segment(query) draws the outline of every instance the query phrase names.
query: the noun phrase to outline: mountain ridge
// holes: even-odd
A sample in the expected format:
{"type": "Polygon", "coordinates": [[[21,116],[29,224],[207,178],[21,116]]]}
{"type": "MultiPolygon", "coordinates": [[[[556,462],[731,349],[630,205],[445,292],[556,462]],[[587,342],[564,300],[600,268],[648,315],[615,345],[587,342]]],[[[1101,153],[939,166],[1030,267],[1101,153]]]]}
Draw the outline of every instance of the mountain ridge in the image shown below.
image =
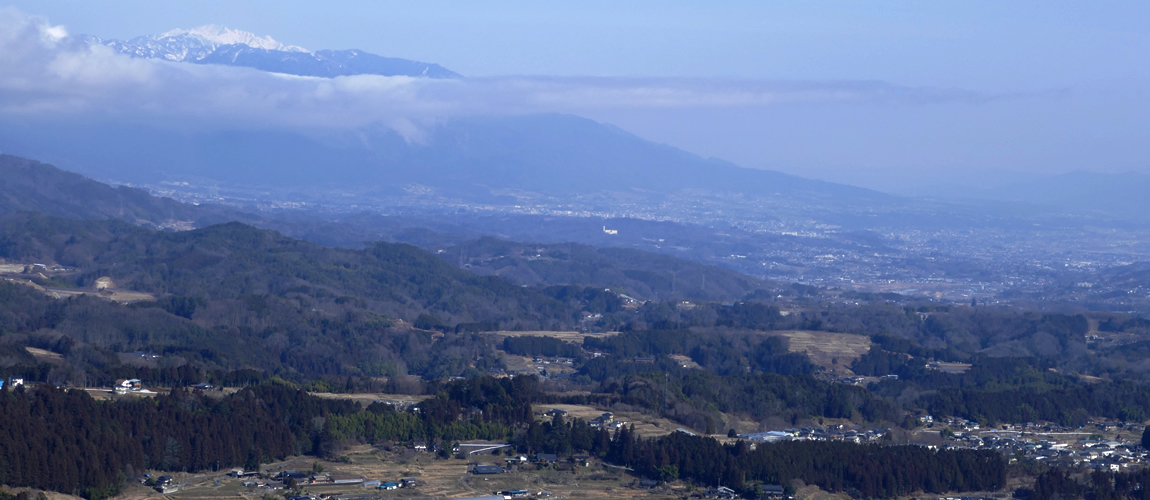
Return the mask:
{"type": "Polygon", "coordinates": [[[130,57],[202,64],[214,64],[254,68],[265,71],[303,76],[330,78],[340,76],[363,75],[402,76],[436,78],[460,78],[460,75],[437,64],[375,55],[358,49],[310,51],[301,47],[282,44],[268,36],[261,37],[252,33],[216,25],[208,25],[190,29],[176,29],[157,35],[144,35],[127,40],[105,39],[92,35],[78,35],[80,39],[92,44],[104,45],[130,57]]]}
{"type": "Polygon", "coordinates": [[[686,190],[736,193],[755,198],[781,196],[840,205],[855,202],[891,201],[899,198],[858,187],[813,180],[773,171],[744,168],[722,160],[706,159],[671,146],[648,141],[609,125],[572,115],[542,114],[460,119],[428,127],[424,142],[410,142],[395,131],[382,127],[368,128],[341,135],[311,136],[289,131],[237,131],[190,133],[121,124],[91,125],[54,125],[43,129],[32,123],[0,125],[0,150],[20,154],[28,152],[95,178],[118,179],[135,184],[154,184],[169,181],[280,191],[304,199],[329,199],[332,193],[345,193],[361,200],[398,200],[422,197],[419,192],[471,201],[513,204],[521,197],[577,196],[614,192],[633,197],[657,197],[686,190]],[[67,148],[54,147],[62,135],[72,138],[67,148]]]}

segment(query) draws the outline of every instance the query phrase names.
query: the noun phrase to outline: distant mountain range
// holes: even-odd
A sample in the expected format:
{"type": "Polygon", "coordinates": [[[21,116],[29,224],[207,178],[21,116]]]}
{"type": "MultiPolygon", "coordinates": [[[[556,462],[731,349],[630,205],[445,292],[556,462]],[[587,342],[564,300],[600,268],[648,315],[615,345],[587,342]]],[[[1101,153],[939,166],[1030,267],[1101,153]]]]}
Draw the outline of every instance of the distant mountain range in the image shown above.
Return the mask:
{"type": "Polygon", "coordinates": [[[90,35],[80,35],[87,42],[109,46],[120,53],[139,58],[161,59],[170,61],[248,67],[271,72],[326,78],[364,74],[390,76],[403,76],[437,78],[458,78],[462,76],[435,64],[381,56],[357,50],[321,50],[312,52],[297,46],[287,46],[269,37],[261,37],[251,33],[215,25],[208,25],[188,30],[179,29],[156,35],[141,36],[126,41],[111,39],[106,40],[90,35]]]}
{"type": "Polygon", "coordinates": [[[435,196],[482,202],[501,201],[513,204],[521,197],[575,196],[598,193],[625,193],[632,197],[650,198],[686,192],[732,193],[754,198],[788,196],[816,203],[842,204],[888,201],[895,197],[856,187],[806,179],[777,172],[739,167],[721,160],[708,159],[668,146],[651,142],[612,126],[570,115],[538,115],[458,119],[428,129],[423,142],[409,142],[391,129],[379,128],[319,137],[286,131],[229,131],[193,133],[153,127],[113,124],[0,124],[0,151],[40,158],[92,177],[135,183],[179,182],[300,193],[314,198],[319,193],[346,195],[365,201],[435,196]]]}

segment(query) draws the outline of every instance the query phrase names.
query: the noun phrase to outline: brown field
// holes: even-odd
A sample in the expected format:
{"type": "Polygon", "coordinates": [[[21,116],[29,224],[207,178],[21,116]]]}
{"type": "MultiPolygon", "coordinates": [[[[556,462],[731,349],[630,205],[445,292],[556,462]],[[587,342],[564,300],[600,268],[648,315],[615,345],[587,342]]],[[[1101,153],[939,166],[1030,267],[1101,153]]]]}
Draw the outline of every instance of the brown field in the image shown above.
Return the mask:
{"type": "MultiPolygon", "coordinates": [[[[549,469],[537,470],[535,466],[524,466],[510,473],[487,476],[469,475],[470,463],[496,464],[500,458],[486,453],[472,455],[467,459],[440,459],[431,454],[395,447],[390,449],[363,445],[346,450],[339,462],[330,462],[311,457],[299,457],[266,466],[262,470],[273,472],[290,469],[309,473],[317,462],[325,472],[358,475],[370,480],[395,481],[405,477],[417,478],[417,488],[392,490],[366,489],[359,485],[304,485],[303,491],[317,495],[346,494],[372,495],[376,498],[456,498],[489,495],[493,492],[511,489],[528,489],[535,493],[544,490],[552,492],[551,498],[682,498],[683,490],[656,492],[630,487],[638,480],[623,471],[604,467],[596,461],[591,466],[562,471],[549,469]]],[[[242,481],[228,477],[222,473],[184,474],[179,481],[185,485],[181,491],[164,496],[138,486],[129,487],[119,498],[126,500],[167,497],[172,500],[213,499],[235,499],[258,500],[263,494],[241,486],[242,481]]]]}
{"type": "Polygon", "coordinates": [[[799,331],[778,331],[768,332],[769,335],[778,335],[787,337],[789,341],[789,351],[794,352],[805,352],[814,364],[831,369],[845,370],[855,360],[870,350],[871,342],[868,337],[860,335],[814,331],[799,331]]]}
{"type": "Polygon", "coordinates": [[[428,395],[377,394],[373,393],[339,393],[309,392],[310,395],[322,398],[358,401],[365,407],[378,400],[391,401],[400,401],[412,404],[420,402],[431,397],[428,395]]]}
{"type": "Polygon", "coordinates": [[[823,490],[817,486],[813,485],[809,485],[796,489],[795,496],[795,500],[851,500],[850,496],[843,493],[831,493],[823,490]]]}
{"type": "Polygon", "coordinates": [[[585,337],[601,338],[618,334],[618,332],[592,333],[584,333],[576,331],[498,331],[489,333],[510,337],[525,336],[541,336],[554,338],[571,343],[582,344],[585,337]]]}
{"type": "MultiPolygon", "coordinates": [[[[650,437],[666,435],[683,426],[666,419],[637,412],[613,412],[615,420],[634,424],[636,432],[645,437],[650,437]]],[[[550,410],[555,409],[563,410],[568,412],[568,418],[581,418],[587,421],[599,416],[607,410],[597,409],[592,406],[556,404],[544,404],[542,405],[533,405],[533,409],[537,415],[543,414],[550,410]]],[[[550,417],[537,417],[541,419],[550,417]]]]}
{"type": "Polygon", "coordinates": [[[929,364],[928,368],[947,373],[952,373],[959,374],[964,373],[970,369],[972,365],[968,363],[940,362],[929,364]]]}
{"type": "Polygon", "coordinates": [[[42,289],[45,293],[58,298],[62,298],[83,295],[89,295],[101,297],[110,300],[121,303],[128,303],[144,301],[151,301],[156,299],[155,295],[147,293],[124,290],[114,290],[101,292],[97,292],[93,290],[75,289],[47,288],[49,289],[42,289]]]}
{"type": "Polygon", "coordinates": [[[62,355],[48,350],[25,346],[25,350],[36,358],[37,361],[55,364],[62,364],[64,360],[62,355]]]}

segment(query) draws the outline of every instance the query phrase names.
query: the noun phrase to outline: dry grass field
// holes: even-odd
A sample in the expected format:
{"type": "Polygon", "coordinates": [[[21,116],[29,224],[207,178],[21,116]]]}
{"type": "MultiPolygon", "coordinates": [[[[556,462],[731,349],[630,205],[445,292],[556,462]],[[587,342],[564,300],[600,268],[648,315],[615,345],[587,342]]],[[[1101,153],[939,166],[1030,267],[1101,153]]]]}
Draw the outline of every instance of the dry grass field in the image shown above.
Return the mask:
{"type": "Polygon", "coordinates": [[[43,349],[25,346],[24,348],[27,352],[35,357],[38,362],[44,362],[54,364],[63,364],[64,360],[63,356],[61,354],[43,349]]]}
{"type": "MultiPolygon", "coordinates": [[[[647,437],[662,436],[670,433],[683,426],[666,419],[637,412],[613,412],[614,420],[625,422],[629,425],[634,424],[636,432],[642,436],[647,437]]],[[[541,405],[534,405],[533,409],[537,415],[545,413],[553,409],[568,411],[568,418],[580,418],[589,421],[603,414],[607,410],[597,409],[592,406],[556,404],[545,404],[541,405]]]]}
{"type": "Polygon", "coordinates": [[[511,337],[528,336],[538,336],[555,338],[567,342],[581,345],[585,337],[601,338],[615,335],[619,332],[591,333],[586,333],[575,331],[497,331],[490,333],[498,335],[511,337]]]}
{"type": "Polygon", "coordinates": [[[767,332],[768,335],[777,335],[787,337],[789,341],[789,351],[794,352],[805,352],[814,364],[830,369],[845,370],[853,361],[869,351],[872,343],[868,337],[860,335],[814,331],[777,331],[767,332]]]}
{"type": "Polygon", "coordinates": [[[356,401],[360,402],[365,408],[377,400],[384,401],[394,401],[403,402],[409,404],[415,404],[431,397],[430,395],[414,395],[371,393],[337,393],[315,392],[309,392],[310,395],[327,399],[336,399],[356,401]]]}
{"type": "MultiPolygon", "coordinates": [[[[634,488],[637,479],[620,470],[604,467],[596,461],[587,467],[570,467],[566,470],[539,469],[534,465],[518,467],[506,474],[479,476],[469,473],[472,463],[495,464],[502,458],[485,453],[472,455],[467,459],[440,459],[431,454],[399,448],[360,446],[345,451],[339,462],[329,462],[310,457],[301,457],[265,466],[264,471],[297,470],[310,473],[314,464],[320,465],[326,473],[356,475],[372,480],[397,481],[401,478],[416,478],[417,486],[411,489],[381,490],[354,485],[305,485],[302,490],[317,495],[369,495],[375,498],[431,498],[446,499],[490,495],[497,490],[526,489],[536,493],[546,490],[552,493],[549,498],[626,499],[636,498],[657,499],[682,498],[685,491],[681,485],[677,490],[650,490],[634,488]]],[[[171,500],[212,500],[235,499],[257,500],[263,497],[262,493],[242,486],[242,481],[219,474],[182,475],[179,481],[185,485],[181,491],[164,495],[138,487],[131,487],[118,498],[126,500],[139,500],[166,497],[171,500]]]]}

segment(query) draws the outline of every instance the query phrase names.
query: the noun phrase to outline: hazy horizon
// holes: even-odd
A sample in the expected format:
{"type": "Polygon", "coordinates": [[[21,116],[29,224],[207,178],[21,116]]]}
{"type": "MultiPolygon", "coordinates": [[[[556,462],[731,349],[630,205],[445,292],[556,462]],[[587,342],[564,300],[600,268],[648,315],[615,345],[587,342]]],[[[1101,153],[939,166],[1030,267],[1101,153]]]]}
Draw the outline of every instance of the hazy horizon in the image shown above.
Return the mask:
{"type": "Polygon", "coordinates": [[[0,113],[15,118],[111,121],[211,130],[272,128],[341,129],[380,125],[394,128],[415,142],[427,124],[461,116],[560,112],[610,123],[646,139],[742,165],[904,194],[938,184],[993,186],[1069,172],[1148,172],[1147,147],[1138,131],[1147,129],[1150,103],[1141,88],[1150,78],[1150,37],[1137,28],[1149,9],[1116,3],[1089,8],[1072,5],[967,3],[960,7],[901,3],[869,8],[849,3],[828,5],[729,3],[718,6],[589,3],[577,8],[509,3],[482,6],[444,1],[417,5],[344,2],[318,8],[303,2],[187,3],[6,1],[0,63],[9,76],[3,82],[0,113]],[[330,82],[275,77],[236,67],[177,69],[168,64],[88,51],[44,39],[43,31],[57,25],[68,33],[125,39],[210,23],[219,24],[314,50],[356,48],[386,56],[436,63],[465,76],[460,82],[424,82],[385,77],[342,77],[330,82]],[[271,87],[277,100],[228,100],[271,87]]]}

